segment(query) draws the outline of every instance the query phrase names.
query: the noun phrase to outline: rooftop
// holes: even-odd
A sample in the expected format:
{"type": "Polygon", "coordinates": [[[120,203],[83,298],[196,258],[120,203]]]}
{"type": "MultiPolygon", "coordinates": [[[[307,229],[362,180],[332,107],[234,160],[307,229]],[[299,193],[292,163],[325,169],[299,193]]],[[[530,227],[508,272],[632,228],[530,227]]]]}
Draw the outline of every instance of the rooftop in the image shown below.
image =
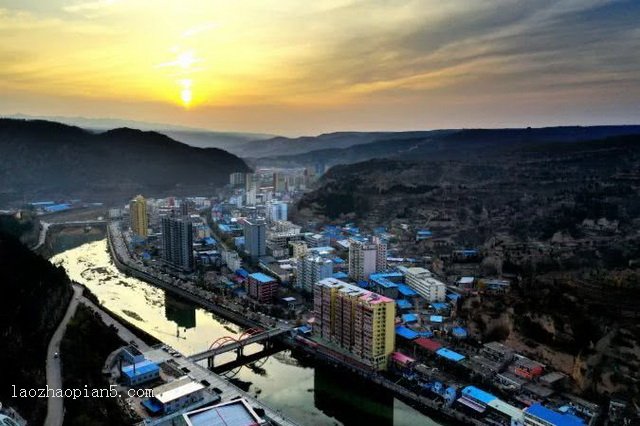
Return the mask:
{"type": "Polygon", "coordinates": [[[397,300],[396,303],[399,309],[411,309],[413,305],[408,301],[403,299],[399,299],[401,300],[397,300]]]}
{"type": "Polygon", "coordinates": [[[555,426],[584,426],[585,422],[580,418],[571,414],[562,414],[547,408],[540,404],[533,404],[525,410],[526,415],[534,416],[547,422],[555,426]]]}
{"type": "Polygon", "coordinates": [[[390,303],[394,302],[393,299],[383,296],[361,288],[356,285],[352,284],[333,278],[325,278],[316,283],[316,286],[338,289],[342,293],[352,296],[357,296],[362,300],[372,304],[385,303],[390,303]]]}
{"type": "Polygon", "coordinates": [[[396,326],[395,331],[397,335],[409,340],[411,340],[416,339],[419,335],[418,333],[404,326],[396,326]]]}
{"type": "Polygon", "coordinates": [[[466,358],[465,357],[465,356],[453,351],[446,348],[442,348],[438,350],[437,349],[436,354],[440,356],[455,362],[458,362],[466,358]]]}
{"type": "Polygon", "coordinates": [[[183,414],[183,418],[188,426],[250,426],[257,425],[264,422],[260,418],[244,399],[239,399],[200,409],[183,414]]]}
{"type": "Polygon", "coordinates": [[[413,342],[423,348],[433,352],[435,352],[440,349],[442,345],[436,341],[427,338],[421,337],[418,338],[413,342]]]}
{"type": "Polygon", "coordinates": [[[398,290],[403,296],[408,297],[416,296],[418,292],[416,292],[407,285],[405,284],[398,284],[398,290]]]}
{"type": "Polygon", "coordinates": [[[203,385],[197,382],[192,381],[188,376],[183,376],[181,378],[155,388],[153,393],[156,400],[164,404],[177,399],[181,397],[204,389],[203,385]]]}
{"type": "Polygon", "coordinates": [[[125,375],[130,378],[156,371],[159,371],[159,366],[156,364],[148,360],[144,360],[135,364],[122,367],[121,372],[125,375]]]}
{"type": "Polygon", "coordinates": [[[474,386],[466,386],[462,391],[463,396],[467,396],[485,404],[488,404],[493,401],[497,399],[497,397],[485,391],[474,386]]]}
{"type": "Polygon", "coordinates": [[[253,273],[249,275],[249,277],[263,283],[270,283],[276,281],[275,278],[260,272],[256,272],[258,273],[253,273]]]}
{"type": "Polygon", "coordinates": [[[417,322],[418,320],[418,315],[414,313],[411,313],[407,314],[403,314],[402,317],[402,321],[406,323],[411,322],[417,322]]]}
{"type": "Polygon", "coordinates": [[[488,403],[489,406],[502,413],[514,419],[523,419],[523,410],[509,404],[499,399],[496,399],[488,403]]]}

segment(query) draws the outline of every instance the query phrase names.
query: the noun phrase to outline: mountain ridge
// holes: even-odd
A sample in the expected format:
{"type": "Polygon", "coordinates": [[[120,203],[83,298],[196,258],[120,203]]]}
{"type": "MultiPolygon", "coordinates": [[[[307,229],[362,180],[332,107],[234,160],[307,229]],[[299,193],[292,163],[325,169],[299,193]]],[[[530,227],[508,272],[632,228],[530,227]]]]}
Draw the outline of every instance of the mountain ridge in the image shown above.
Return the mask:
{"type": "Polygon", "coordinates": [[[0,201],[7,202],[40,197],[65,199],[74,198],[96,201],[119,200],[139,191],[158,196],[173,193],[178,195],[187,191],[193,193],[207,188],[227,184],[229,173],[250,171],[244,160],[219,148],[196,148],[175,140],[161,133],[127,128],[122,128],[96,133],[74,126],[42,120],[26,120],[0,119],[0,177],[4,184],[0,194],[0,201]]]}

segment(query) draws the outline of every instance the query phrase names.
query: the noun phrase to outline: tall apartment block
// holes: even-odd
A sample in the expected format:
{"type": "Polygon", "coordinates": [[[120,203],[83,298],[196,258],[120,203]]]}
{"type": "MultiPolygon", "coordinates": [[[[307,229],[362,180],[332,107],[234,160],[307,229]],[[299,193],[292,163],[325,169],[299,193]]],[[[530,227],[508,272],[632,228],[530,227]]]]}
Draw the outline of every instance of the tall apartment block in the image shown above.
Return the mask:
{"type": "Polygon", "coordinates": [[[130,201],[130,228],[135,235],[146,238],[148,235],[148,217],[146,199],[141,195],[139,195],[130,201]]]}
{"type": "Polygon", "coordinates": [[[371,274],[385,270],[387,266],[387,245],[385,241],[377,237],[373,237],[370,241],[363,241],[355,239],[350,239],[349,254],[349,275],[353,280],[358,281],[368,280],[371,274]]]}
{"type": "Polygon", "coordinates": [[[320,281],[314,285],[314,305],[315,323],[313,329],[313,334],[322,341],[327,342],[328,347],[337,347],[351,354],[354,359],[377,370],[386,370],[389,356],[394,351],[395,343],[395,304],[394,300],[333,278],[328,278],[320,281]]]}
{"type": "Polygon", "coordinates": [[[234,187],[243,187],[245,184],[245,173],[240,172],[237,172],[230,174],[230,185],[234,187]]]}
{"type": "Polygon", "coordinates": [[[184,217],[162,217],[162,235],[163,257],[166,263],[176,268],[186,271],[192,271],[194,262],[193,251],[193,229],[192,224],[188,218],[184,217]]]}
{"type": "Polygon", "coordinates": [[[245,219],[244,224],[245,252],[253,259],[258,259],[258,258],[266,255],[266,225],[264,220],[259,219],[251,220],[245,219]]]}

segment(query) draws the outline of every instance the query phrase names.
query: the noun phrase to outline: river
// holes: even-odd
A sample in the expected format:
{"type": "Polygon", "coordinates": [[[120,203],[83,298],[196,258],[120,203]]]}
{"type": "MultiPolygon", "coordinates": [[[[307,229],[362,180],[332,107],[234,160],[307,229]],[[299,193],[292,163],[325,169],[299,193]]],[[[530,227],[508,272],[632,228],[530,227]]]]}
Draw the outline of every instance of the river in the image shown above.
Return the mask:
{"type": "MultiPolygon", "coordinates": [[[[224,374],[249,388],[249,392],[272,407],[305,425],[424,425],[438,425],[438,423],[394,397],[388,392],[376,389],[354,377],[346,377],[324,366],[303,364],[286,350],[261,360],[252,367],[244,367],[224,374]]],[[[242,328],[193,305],[188,302],[177,299],[163,290],[120,273],[110,260],[106,239],[97,241],[89,242],[54,255],[50,261],[65,268],[70,278],[87,286],[99,299],[101,304],[165,343],[188,355],[206,349],[215,339],[229,335],[239,336],[242,332],[242,328]]]]}

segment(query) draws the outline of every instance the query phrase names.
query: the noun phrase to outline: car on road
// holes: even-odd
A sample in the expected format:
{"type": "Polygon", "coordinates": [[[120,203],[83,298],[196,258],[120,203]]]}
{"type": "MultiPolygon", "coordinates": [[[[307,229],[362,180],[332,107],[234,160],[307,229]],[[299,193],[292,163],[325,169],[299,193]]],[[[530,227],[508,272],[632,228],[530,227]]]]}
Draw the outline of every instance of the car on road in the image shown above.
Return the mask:
{"type": "Polygon", "coordinates": [[[59,358],[59,354],[60,353],[56,352],[53,354],[53,358],[55,359],[59,358]]]}

